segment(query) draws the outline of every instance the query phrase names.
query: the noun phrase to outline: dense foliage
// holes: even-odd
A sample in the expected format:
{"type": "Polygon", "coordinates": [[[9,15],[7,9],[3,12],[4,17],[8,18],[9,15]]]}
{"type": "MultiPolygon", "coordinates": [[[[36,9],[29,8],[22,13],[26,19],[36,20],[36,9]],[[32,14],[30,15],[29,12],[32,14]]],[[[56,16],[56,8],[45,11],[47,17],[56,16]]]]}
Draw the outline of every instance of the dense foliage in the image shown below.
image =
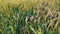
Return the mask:
{"type": "Polygon", "coordinates": [[[0,0],[0,34],[60,34],[60,0],[0,0]]]}

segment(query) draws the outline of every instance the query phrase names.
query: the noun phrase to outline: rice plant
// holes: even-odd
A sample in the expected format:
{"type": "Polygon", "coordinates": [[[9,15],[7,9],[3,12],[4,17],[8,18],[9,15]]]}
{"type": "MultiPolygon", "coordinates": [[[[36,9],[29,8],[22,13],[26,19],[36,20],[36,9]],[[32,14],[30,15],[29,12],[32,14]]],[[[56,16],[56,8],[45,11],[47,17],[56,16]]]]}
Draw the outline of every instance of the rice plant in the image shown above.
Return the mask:
{"type": "Polygon", "coordinates": [[[0,0],[0,34],[60,34],[60,0],[0,0]]]}

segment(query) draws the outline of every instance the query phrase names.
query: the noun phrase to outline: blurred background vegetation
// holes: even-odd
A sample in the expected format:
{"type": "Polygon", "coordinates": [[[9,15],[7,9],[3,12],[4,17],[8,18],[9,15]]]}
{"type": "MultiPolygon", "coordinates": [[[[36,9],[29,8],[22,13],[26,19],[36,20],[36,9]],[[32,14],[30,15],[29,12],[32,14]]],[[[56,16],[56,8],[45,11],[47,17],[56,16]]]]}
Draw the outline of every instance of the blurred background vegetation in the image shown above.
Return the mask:
{"type": "Polygon", "coordinates": [[[60,0],[0,0],[0,34],[60,34],[60,0]]]}

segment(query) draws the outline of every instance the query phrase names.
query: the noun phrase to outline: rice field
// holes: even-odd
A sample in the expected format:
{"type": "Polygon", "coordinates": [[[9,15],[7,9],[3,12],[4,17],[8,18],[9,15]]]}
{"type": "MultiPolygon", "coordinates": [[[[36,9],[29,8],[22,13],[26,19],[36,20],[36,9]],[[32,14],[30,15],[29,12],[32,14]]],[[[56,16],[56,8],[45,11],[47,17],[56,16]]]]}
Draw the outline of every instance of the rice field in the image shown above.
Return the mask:
{"type": "Polygon", "coordinates": [[[0,0],[0,34],[60,34],[60,0],[0,0]]]}

